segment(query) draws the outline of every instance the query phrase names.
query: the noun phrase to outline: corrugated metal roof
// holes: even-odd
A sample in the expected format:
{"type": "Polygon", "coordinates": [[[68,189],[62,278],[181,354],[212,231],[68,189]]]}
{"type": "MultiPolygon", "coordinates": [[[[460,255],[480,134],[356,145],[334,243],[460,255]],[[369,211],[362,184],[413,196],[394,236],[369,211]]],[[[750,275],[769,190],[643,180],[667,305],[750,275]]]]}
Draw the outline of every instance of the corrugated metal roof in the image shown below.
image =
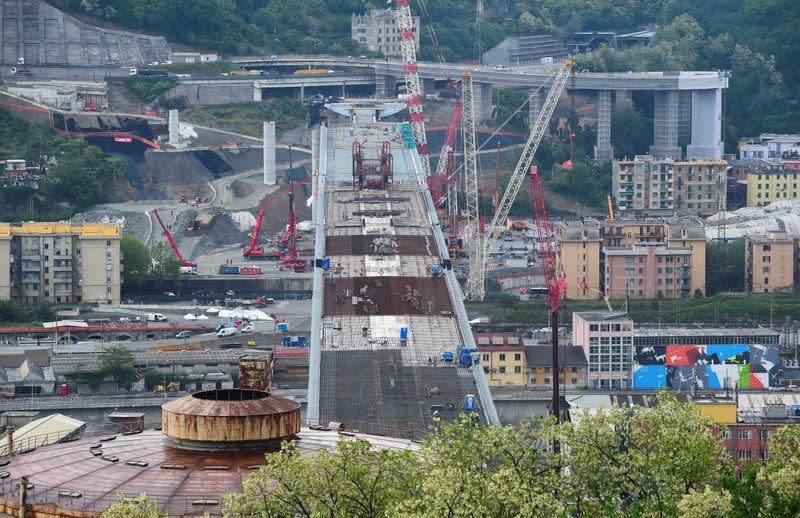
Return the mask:
{"type": "MultiPolygon", "coordinates": [[[[32,448],[57,443],[83,428],[85,423],[76,419],[60,414],[53,414],[33,421],[16,430],[13,435],[13,452],[23,451],[32,448]]],[[[0,448],[0,455],[5,455],[9,453],[8,437],[6,435],[0,448]]]]}

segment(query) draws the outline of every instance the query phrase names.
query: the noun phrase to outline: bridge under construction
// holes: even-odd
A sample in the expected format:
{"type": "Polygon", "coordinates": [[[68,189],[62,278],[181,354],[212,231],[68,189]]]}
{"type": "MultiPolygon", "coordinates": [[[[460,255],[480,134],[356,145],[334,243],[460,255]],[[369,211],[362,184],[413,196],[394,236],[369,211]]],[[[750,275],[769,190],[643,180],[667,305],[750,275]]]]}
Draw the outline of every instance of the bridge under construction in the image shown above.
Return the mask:
{"type": "Polygon", "coordinates": [[[328,104],[329,122],[318,130],[313,141],[313,166],[316,173],[312,200],[316,231],[307,420],[309,425],[326,425],[336,421],[348,429],[418,439],[440,420],[451,420],[466,411],[484,422],[499,423],[465,312],[461,289],[451,268],[450,258],[409,123],[395,121],[393,116],[405,108],[404,103],[371,102],[328,104]]]}

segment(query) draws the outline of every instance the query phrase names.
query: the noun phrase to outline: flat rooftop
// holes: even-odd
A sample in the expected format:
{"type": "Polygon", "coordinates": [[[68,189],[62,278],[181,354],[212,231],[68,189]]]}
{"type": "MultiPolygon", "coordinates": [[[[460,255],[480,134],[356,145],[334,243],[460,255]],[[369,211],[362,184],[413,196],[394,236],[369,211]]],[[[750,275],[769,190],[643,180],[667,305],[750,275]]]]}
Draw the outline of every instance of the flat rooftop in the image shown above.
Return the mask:
{"type": "Polygon", "coordinates": [[[695,328],[673,327],[640,327],[636,326],[634,329],[634,337],[743,337],[779,337],[780,333],[768,329],[756,328],[695,328]]]}

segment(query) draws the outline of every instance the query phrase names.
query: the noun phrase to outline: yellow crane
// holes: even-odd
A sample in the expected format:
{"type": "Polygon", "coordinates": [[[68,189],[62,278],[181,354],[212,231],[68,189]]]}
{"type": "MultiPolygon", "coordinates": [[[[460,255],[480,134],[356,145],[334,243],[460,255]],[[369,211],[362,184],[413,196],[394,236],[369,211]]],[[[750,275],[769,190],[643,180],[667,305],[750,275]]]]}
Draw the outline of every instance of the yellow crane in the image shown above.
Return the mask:
{"type": "Polygon", "coordinates": [[[614,213],[613,208],[612,199],[610,194],[607,194],[608,209],[609,219],[614,219],[614,213]]]}

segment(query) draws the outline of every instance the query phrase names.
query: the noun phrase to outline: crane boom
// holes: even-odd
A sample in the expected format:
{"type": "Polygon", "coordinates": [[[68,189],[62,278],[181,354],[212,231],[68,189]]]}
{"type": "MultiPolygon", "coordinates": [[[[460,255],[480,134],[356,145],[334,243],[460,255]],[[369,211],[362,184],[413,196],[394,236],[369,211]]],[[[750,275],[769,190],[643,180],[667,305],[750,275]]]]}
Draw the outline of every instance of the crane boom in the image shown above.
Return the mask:
{"type": "Polygon", "coordinates": [[[410,9],[410,0],[396,0],[396,13],[398,29],[400,33],[400,44],[408,101],[409,120],[416,145],[421,161],[425,178],[431,177],[431,173],[423,108],[423,104],[416,57],[416,49],[413,22],[410,9]]]}
{"type": "Polygon", "coordinates": [[[557,252],[555,235],[553,226],[548,216],[541,181],[535,165],[530,168],[530,185],[538,237],[551,310],[557,310],[561,299],[566,293],[566,277],[561,267],[557,252]]]}
{"type": "MultiPolygon", "coordinates": [[[[532,128],[524,149],[500,201],[484,238],[484,249],[479,273],[482,279],[485,275],[486,260],[503,227],[503,223],[506,219],[514,202],[537,149],[547,129],[549,121],[553,114],[559,98],[564,89],[573,64],[572,60],[565,60],[556,73],[552,87],[532,128]]],[[[465,297],[469,300],[482,300],[479,294],[472,293],[468,284],[465,291],[465,297]]]]}
{"type": "Polygon", "coordinates": [[[444,187],[449,178],[448,171],[448,166],[451,155],[455,152],[454,147],[456,138],[461,120],[462,112],[462,101],[459,99],[454,106],[449,120],[444,142],[439,155],[436,172],[429,180],[429,189],[431,193],[434,204],[438,205],[442,200],[444,187]]]}
{"type": "Polygon", "coordinates": [[[462,77],[463,120],[464,184],[466,203],[469,273],[465,289],[480,301],[485,297],[485,289],[484,276],[482,272],[483,258],[483,237],[480,227],[477,156],[472,80],[471,73],[464,73],[462,77]]]}
{"type": "Polygon", "coordinates": [[[258,243],[258,239],[264,214],[264,207],[262,207],[259,212],[253,234],[249,249],[252,250],[256,249],[258,243]]]}
{"type": "Polygon", "coordinates": [[[152,211],[156,217],[162,228],[176,256],[180,262],[182,267],[195,268],[198,266],[185,260],[179,251],[175,242],[173,238],[164,223],[157,210],[155,207],[152,211]]]}

